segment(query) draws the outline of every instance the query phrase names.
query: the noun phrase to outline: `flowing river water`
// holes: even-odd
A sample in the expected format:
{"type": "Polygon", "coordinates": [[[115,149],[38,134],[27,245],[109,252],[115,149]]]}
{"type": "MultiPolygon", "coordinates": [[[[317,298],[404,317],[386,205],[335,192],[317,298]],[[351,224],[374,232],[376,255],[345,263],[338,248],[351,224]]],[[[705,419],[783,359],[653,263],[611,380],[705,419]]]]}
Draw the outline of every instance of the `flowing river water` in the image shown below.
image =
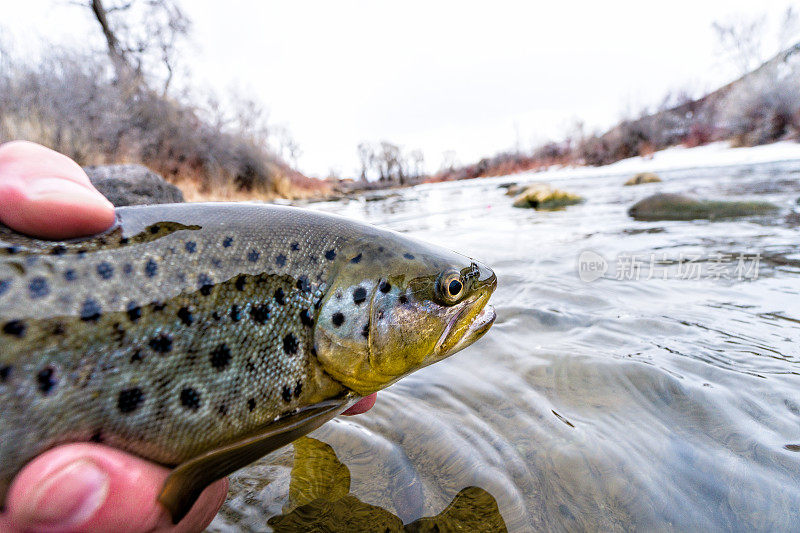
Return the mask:
{"type": "Polygon", "coordinates": [[[392,228],[478,258],[495,269],[500,284],[492,300],[499,316],[491,331],[479,342],[451,358],[413,374],[379,394],[377,405],[363,416],[340,417],[308,436],[232,476],[231,496],[210,531],[323,531],[798,530],[800,523],[800,218],[792,213],[800,194],[800,161],[747,166],[662,172],[663,183],[622,187],[629,175],[586,175],[549,181],[552,185],[585,196],[586,203],[551,212],[512,208],[502,183],[537,180],[534,174],[414,187],[368,201],[363,198],[309,206],[392,228]],[[711,222],[636,222],[625,214],[629,205],[655,192],[680,192],[703,198],[768,200],[782,206],[777,216],[711,222]]]}

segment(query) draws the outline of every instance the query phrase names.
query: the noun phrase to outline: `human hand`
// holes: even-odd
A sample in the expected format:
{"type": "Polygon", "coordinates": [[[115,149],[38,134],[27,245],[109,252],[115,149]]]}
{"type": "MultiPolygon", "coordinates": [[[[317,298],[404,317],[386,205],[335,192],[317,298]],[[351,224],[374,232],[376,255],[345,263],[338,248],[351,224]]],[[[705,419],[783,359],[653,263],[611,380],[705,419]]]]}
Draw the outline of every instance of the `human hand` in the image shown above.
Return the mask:
{"type": "MultiPolygon", "coordinates": [[[[227,479],[220,480],[206,489],[190,512],[176,527],[156,499],[170,470],[123,452],[97,444],[77,443],[59,446],[42,454],[23,468],[14,481],[7,495],[5,512],[0,515],[0,532],[33,531],[62,532],[85,531],[89,532],[200,531],[208,525],[223,503],[227,492],[227,479]]],[[[99,233],[114,223],[114,208],[91,184],[83,170],[69,158],[39,145],[26,142],[11,142],[0,146],[0,222],[16,230],[33,236],[54,239],[72,238],[99,233]]]]}

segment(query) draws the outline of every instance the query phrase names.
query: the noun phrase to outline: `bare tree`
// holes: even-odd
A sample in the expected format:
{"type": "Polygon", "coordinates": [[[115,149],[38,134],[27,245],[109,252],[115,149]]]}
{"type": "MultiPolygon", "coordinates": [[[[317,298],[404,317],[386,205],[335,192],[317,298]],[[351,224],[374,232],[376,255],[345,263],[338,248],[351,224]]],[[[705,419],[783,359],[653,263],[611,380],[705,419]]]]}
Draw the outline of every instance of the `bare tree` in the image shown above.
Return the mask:
{"type": "Polygon", "coordinates": [[[449,150],[442,153],[442,162],[440,168],[440,172],[445,170],[449,171],[453,171],[455,167],[458,163],[456,155],[456,152],[452,150],[449,150]]]}
{"type": "Polygon", "coordinates": [[[370,172],[375,162],[375,152],[372,146],[366,142],[361,142],[357,148],[360,166],[360,181],[367,181],[370,172]]]}
{"type": "Polygon", "coordinates": [[[424,174],[424,154],[421,150],[417,149],[410,152],[409,157],[409,161],[411,168],[411,173],[414,178],[418,178],[424,174]]]}
{"type": "Polygon", "coordinates": [[[187,37],[192,23],[178,5],[177,0],[113,0],[106,5],[103,0],[87,0],[79,5],[89,9],[100,27],[106,41],[107,49],[118,83],[130,83],[136,86],[145,85],[149,82],[160,85],[162,94],[166,94],[174,77],[179,60],[178,48],[180,44],[187,37]]]}
{"type": "Polygon", "coordinates": [[[779,46],[781,50],[786,49],[800,40],[800,19],[798,16],[798,12],[793,6],[789,6],[785,11],[780,24],[779,37],[779,46]]]}
{"type": "Polygon", "coordinates": [[[726,52],[730,54],[741,74],[745,74],[763,62],[764,58],[763,49],[763,37],[765,33],[766,17],[762,15],[751,20],[747,20],[740,17],[723,22],[717,21],[712,24],[721,45],[726,52]]]}

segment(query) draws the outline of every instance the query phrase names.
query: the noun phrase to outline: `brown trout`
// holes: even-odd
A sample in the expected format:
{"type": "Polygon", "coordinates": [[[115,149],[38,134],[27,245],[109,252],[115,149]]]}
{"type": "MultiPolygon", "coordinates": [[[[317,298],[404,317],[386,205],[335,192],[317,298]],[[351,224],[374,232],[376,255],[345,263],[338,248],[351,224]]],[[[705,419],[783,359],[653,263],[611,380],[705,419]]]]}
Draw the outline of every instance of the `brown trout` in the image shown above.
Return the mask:
{"type": "Polygon", "coordinates": [[[118,224],[104,234],[81,240],[55,242],[26,238],[0,225],[0,504],[15,474],[33,457],[62,442],[98,441],[174,468],[159,498],[177,523],[208,484],[311,431],[343,411],[357,399],[385,387],[409,373],[455,353],[481,337],[491,326],[496,315],[487,302],[497,283],[493,271],[476,261],[393,232],[338,217],[290,207],[238,204],[180,204],[117,209],[118,224]]]}

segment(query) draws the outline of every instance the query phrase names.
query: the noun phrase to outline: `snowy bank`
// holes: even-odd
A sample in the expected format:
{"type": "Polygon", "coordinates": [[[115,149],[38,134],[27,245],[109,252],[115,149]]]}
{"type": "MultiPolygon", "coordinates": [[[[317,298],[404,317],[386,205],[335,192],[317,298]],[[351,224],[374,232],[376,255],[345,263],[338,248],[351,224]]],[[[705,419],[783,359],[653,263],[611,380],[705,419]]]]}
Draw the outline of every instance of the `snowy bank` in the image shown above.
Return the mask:
{"type": "Polygon", "coordinates": [[[673,147],[655,153],[650,156],[625,159],[609,165],[598,167],[552,167],[543,171],[530,171],[511,175],[525,181],[529,179],[541,180],[560,179],[575,177],[601,176],[635,174],[641,172],[658,172],[699,168],[709,168],[748,165],[775,162],[800,160],[800,143],[787,141],[753,147],[731,148],[727,142],[719,142],[693,148],[673,147]]]}

